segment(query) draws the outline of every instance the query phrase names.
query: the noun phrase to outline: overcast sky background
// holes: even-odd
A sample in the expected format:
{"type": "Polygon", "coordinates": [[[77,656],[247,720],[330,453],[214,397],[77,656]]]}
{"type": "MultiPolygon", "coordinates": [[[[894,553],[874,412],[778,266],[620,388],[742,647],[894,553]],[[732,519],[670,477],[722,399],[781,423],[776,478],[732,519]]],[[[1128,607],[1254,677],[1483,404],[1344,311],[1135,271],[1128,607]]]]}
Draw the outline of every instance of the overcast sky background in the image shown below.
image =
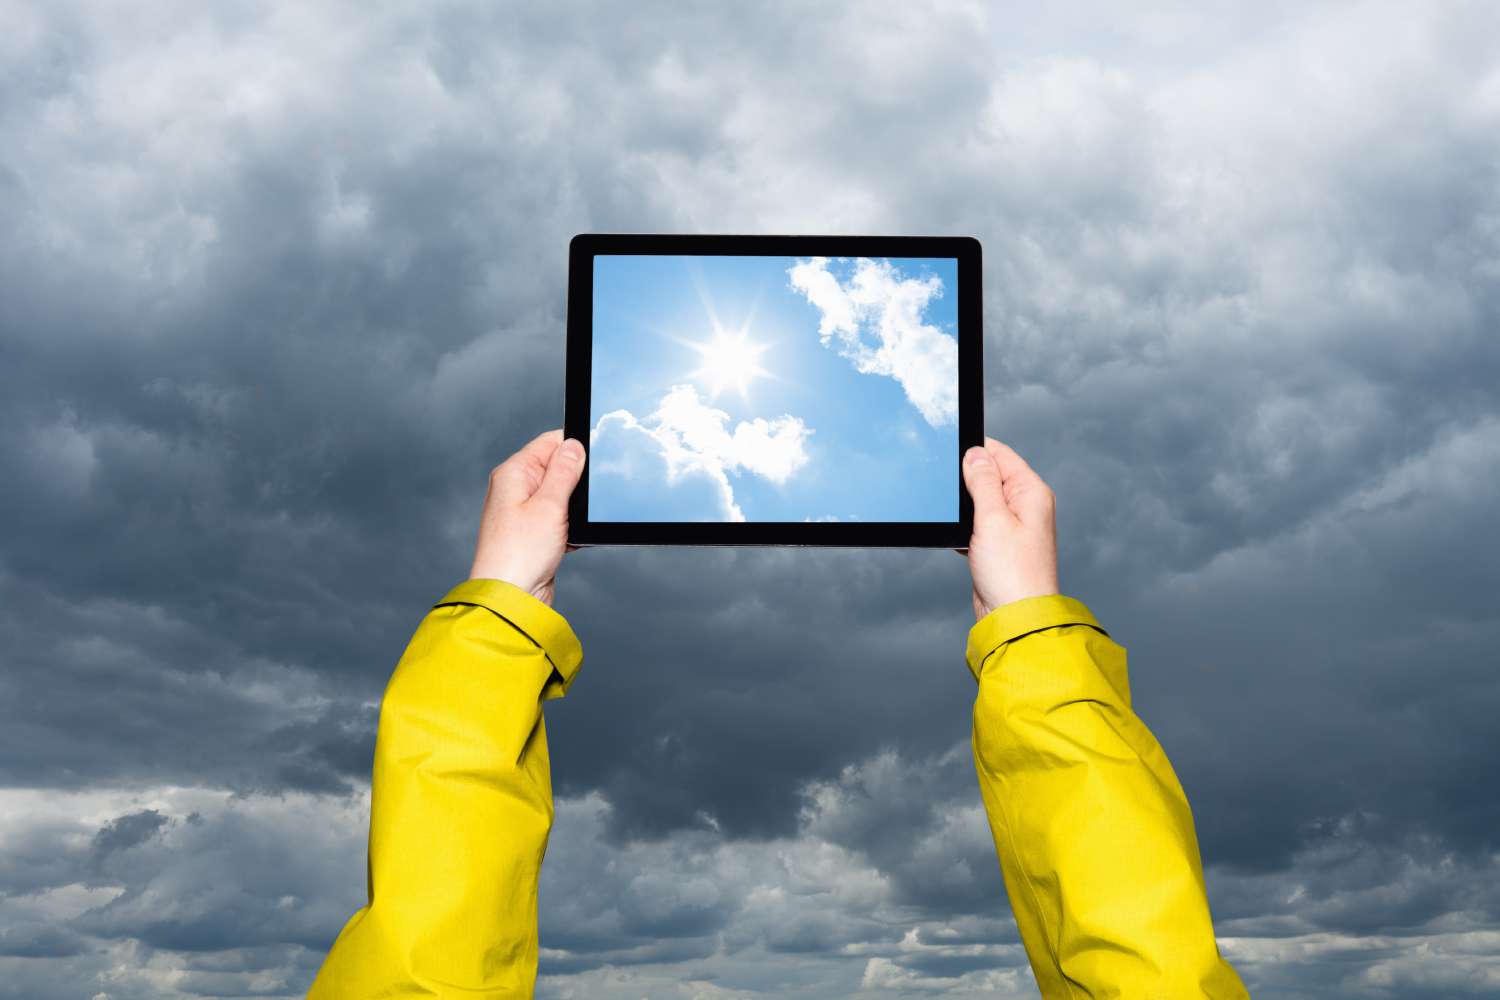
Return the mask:
{"type": "MultiPolygon", "coordinates": [[[[0,951],[0,998],[300,997],[341,924],[363,901],[374,706],[424,611],[466,573],[489,468],[562,417],[566,244],[576,231],[970,234],[984,242],[987,430],[1024,453],[1058,491],[1063,581],[1129,649],[1135,705],[1167,749],[1194,806],[1221,945],[1259,998],[1452,998],[1500,993],[1500,542],[1500,8],[1491,3],[1076,5],[1042,14],[1031,5],[448,5],[0,3],[0,951]]],[[[973,682],[961,659],[971,614],[965,563],[951,552],[620,548],[568,555],[555,602],[582,637],[586,664],[568,698],[547,705],[559,808],[542,884],[543,998],[1034,997],[982,815],[968,745],[973,682]]]]}

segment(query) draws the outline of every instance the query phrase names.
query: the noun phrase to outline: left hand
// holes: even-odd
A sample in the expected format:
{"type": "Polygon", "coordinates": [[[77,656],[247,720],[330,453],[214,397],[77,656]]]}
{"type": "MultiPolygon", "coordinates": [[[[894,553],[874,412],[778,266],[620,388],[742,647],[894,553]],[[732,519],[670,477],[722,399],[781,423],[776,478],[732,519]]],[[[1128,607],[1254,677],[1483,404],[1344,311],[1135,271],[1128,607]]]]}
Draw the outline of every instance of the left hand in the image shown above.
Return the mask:
{"type": "Polygon", "coordinates": [[[578,549],[567,543],[569,497],[580,479],[586,459],[584,447],[574,438],[564,446],[564,431],[560,428],[542,433],[491,472],[470,579],[498,579],[512,583],[551,606],[555,587],[555,574],[565,552],[578,549]]]}

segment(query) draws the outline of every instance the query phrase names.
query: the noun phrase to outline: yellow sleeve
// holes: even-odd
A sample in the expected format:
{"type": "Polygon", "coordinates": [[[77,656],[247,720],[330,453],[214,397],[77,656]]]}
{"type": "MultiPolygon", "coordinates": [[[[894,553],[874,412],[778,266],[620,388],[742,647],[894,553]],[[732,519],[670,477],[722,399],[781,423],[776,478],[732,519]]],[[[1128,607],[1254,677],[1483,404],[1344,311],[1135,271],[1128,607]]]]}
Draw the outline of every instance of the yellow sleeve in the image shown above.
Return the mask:
{"type": "Polygon", "coordinates": [[[482,579],[458,583],[423,619],[394,671],[381,703],[373,768],[368,860],[368,903],[347,921],[311,986],[309,1000],[357,1000],[376,997],[532,998],[537,968],[537,883],[554,813],[542,701],[564,696],[582,662],[581,644],[564,618],[547,604],[508,582],[482,579]]]}
{"type": "Polygon", "coordinates": [[[1060,595],[1024,599],[995,609],[971,628],[965,658],[979,685],[973,717],[973,751],[979,782],[1009,898],[1034,975],[1046,1000],[1093,998],[1248,998],[1245,986],[1217,949],[1190,809],[1183,790],[1161,746],[1131,708],[1124,648],[1113,641],[1079,600],[1060,595]]]}

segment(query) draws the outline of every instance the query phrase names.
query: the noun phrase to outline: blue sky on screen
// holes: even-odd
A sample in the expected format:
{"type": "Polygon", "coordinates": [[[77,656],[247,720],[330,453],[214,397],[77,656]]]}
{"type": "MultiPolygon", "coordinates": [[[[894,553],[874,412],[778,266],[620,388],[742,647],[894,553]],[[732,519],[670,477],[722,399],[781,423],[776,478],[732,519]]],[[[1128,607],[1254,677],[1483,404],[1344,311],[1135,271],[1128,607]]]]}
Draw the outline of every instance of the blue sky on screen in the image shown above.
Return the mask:
{"type": "Polygon", "coordinates": [[[956,261],[948,258],[833,258],[601,255],[595,258],[589,516],[594,521],[951,521],[958,517],[956,261]]]}

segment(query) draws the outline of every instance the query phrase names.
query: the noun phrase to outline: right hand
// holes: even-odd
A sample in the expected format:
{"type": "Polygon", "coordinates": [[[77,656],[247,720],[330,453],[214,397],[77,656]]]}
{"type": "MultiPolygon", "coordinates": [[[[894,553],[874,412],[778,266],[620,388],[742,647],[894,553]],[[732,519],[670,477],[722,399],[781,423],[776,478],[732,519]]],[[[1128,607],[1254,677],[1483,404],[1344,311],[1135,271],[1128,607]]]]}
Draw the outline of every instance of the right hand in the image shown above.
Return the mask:
{"type": "Polygon", "coordinates": [[[961,471],[974,504],[973,532],[967,552],[973,583],[973,598],[976,622],[999,606],[1026,598],[1059,593],[1058,584],[1054,494],[1049,487],[1013,449],[989,436],[983,447],[975,446],[965,453],[961,471]]]}
{"type": "Polygon", "coordinates": [[[512,583],[550,606],[555,596],[555,574],[565,553],[578,548],[567,543],[569,498],[580,480],[587,453],[578,440],[565,441],[562,427],[543,432],[491,472],[470,575],[470,579],[497,579],[512,583]]]}

